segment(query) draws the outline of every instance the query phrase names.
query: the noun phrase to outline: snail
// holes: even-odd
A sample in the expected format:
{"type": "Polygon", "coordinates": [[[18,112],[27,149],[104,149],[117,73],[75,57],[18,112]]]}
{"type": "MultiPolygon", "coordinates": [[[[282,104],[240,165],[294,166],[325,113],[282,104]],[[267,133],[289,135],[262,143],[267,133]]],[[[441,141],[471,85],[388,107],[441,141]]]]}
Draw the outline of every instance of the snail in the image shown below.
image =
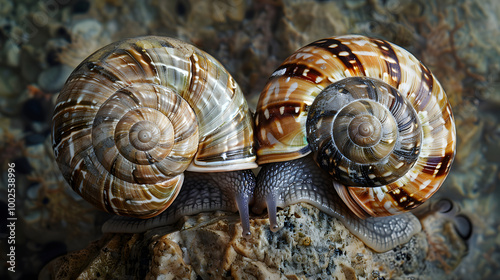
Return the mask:
{"type": "Polygon", "coordinates": [[[53,115],[52,130],[53,148],[57,163],[64,177],[76,193],[99,209],[121,216],[147,219],[158,215],[174,204],[168,215],[171,220],[198,211],[221,209],[240,212],[245,234],[249,235],[248,206],[252,198],[256,178],[249,169],[257,167],[253,139],[253,121],[246,102],[237,83],[218,61],[208,54],[187,43],[166,37],[147,36],[122,40],[106,46],[86,58],[72,73],[58,96],[53,115]],[[192,178],[185,180],[184,172],[221,172],[213,175],[198,175],[191,173],[192,178]],[[203,183],[202,178],[217,178],[217,184],[203,183]],[[176,197],[183,201],[175,203],[176,197]]]}
{"type": "Polygon", "coordinates": [[[349,230],[375,251],[386,251],[409,240],[413,234],[422,230],[419,221],[410,211],[424,202],[438,190],[448,174],[455,155],[456,132],[452,112],[443,88],[427,67],[405,49],[383,40],[356,35],[348,35],[317,40],[295,52],[276,69],[261,93],[254,118],[257,149],[257,163],[263,167],[258,175],[252,211],[259,214],[267,207],[272,231],[277,231],[276,208],[303,201],[312,204],[343,222],[349,230]]]}

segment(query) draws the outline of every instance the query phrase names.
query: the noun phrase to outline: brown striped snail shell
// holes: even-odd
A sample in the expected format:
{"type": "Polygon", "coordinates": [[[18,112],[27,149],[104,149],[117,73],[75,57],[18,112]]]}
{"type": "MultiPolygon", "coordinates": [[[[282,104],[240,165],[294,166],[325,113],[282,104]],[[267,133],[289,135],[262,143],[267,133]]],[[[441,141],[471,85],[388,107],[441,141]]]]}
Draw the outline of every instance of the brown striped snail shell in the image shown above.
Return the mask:
{"type": "MultiPolygon", "coordinates": [[[[320,187],[334,189],[353,213],[360,218],[386,216],[407,212],[421,204],[438,190],[448,173],[455,154],[455,127],[451,109],[441,85],[427,67],[406,50],[387,41],[356,35],[349,35],[318,40],[298,50],[284,61],[272,75],[260,96],[255,116],[257,147],[257,162],[265,166],[257,178],[254,211],[258,212],[267,207],[272,220],[274,211],[269,209],[299,201],[310,201],[324,208],[333,208],[323,198],[308,194],[303,185],[292,182],[282,183],[288,168],[284,163],[312,156],[317,164],[330,176],[332,182],[320,187]],[[307,199],[300,198],[294,193],[306,193],[307,199]],[[281,175],[265,170],[285,170],[281,175]],[[279,184],[281,189],[277,191],[271,189],[279,184]],[[282,164],[278,167],[265,167],[269,165],[282,164]]],[[[317,191],[318,185],[311,187],[310,193],[317,191]]],[[[271,220],[272,227],[277,228],[276,222],[271,220]]]]}
{"type": "MultiPolygon", "coordinates": [[[[76,192],[99,209],[119,215],[142,218],[154,217],[165,210],[178,195],[184,180],[184,171],[209,172],[244,170],[256,167],[253,143],[253,121],[246,102],[237,83],[218,61],[211,56],[189,44],[171,38],[149,36],[122,40],[106,46],[92,54],[77,67],[68,79],[57,100],[53,116],[52,135],[54,152],[62,174],[76,192]]],[[[245,193],[247,202],[242,202],[248,208],[249,193],[245,193]]],[[[250,182],[248,192],[254,191],[250,182]]],[[[192,210],[202,206],[190,205],[192,210]]]]}

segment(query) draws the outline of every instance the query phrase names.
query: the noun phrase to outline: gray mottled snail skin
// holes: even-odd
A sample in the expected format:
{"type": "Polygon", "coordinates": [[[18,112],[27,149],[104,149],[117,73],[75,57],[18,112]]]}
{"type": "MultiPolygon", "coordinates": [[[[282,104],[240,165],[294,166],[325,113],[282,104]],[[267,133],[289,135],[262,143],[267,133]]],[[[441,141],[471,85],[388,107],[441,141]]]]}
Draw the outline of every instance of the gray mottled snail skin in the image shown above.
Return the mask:
{"type": "Polygon", "coordinates": [[[244,238],[250,236],[249,210],[248,205],[252,200],[255,183],[255,177],[252,171],[248,170],[243,170],[239,171],[217,172],[205,173],[185,172],[186,176],[182,188],[177,197],[165,211],[159,215],[146,220],[127,217],[117,216],[107,221],[102,228],[103,232],[140,233],[155,228],[173,224],[181,217],[209,211],[222,210],[233,212],[239,211],[241,219],[243,234],[244,238]]]}
{"type": "Polygon", "coordinates": [[[62,174],[76,192],[99,209],[119,215],[146,219],[160,214],[172,204],[174,208],[165,214],[171,219],[176,219],[185,214],[207,210],[239,210],[245,227],[244,234],[249,234],[248,218],[248,205],[252,197],[255,179],[249,169],[256,168],[253,138],[253,121],[246,102],[238,85],[220,63],[208,54],[184,42],[164,37],[147,36],[123,40],[104,47],[88,57],[72,73],[58,97],[53,116],[52,135],[54,152],[62,174]],[[198,172],[224,172],[212,176],[219,182],[209,186],[218,190],[201,191],[198,182],[202,177],[195,175],[184,184],[184,170],[198,172]],[[174,202],[177,196],[186,204],[182,207],[174,202]]]}
{"type": "Polygon", "coordinates": [[[408,241],[421,227],[417,219],[408,211],[420,205],[438,190],[448,173],[455,154],[455,127],[451,109],[441,85],[427,68],[411,54],[403,48],[382,40],[356,35],[349,35],[318,40],[296,51],[274,72],[260,96],[255,116],[257,147],[257,162],[264,165],[258,175],[252,211],[259,213],[267,207],[273,231],[278,229],[275,217],[276,208],[301,201],[308,202],[342,220],[351,231],[376,251],[385,251],[408,241]]]}

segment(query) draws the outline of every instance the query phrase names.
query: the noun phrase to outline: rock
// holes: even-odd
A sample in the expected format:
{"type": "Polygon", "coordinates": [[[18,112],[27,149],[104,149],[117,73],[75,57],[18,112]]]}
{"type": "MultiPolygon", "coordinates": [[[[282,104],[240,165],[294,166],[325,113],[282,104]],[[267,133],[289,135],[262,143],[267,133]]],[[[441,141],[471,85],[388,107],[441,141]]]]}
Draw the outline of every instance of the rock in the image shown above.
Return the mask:
{"type": "Polygon", "coordinates": [[[14,8],[14,1],[2,1],[2,5],[0,7],[0,15],[5,16],[11,14],[14,8]]]}
{"type": "Polygon", "coordinates": [[[0,97],[7,98],[12,98],[18,96],[22,89],[22,80],[12,68],[0,66],[0,75],[3,79],[0,79],[0,97]]]}
{"type": "Polygon", "coordinates": [[[103,28],[100,22],[94,19],[86,19],[78,22],[73,26],[71,30],[71,34],[74,36],[78,36],[86,40],[92,40],[98,37],[101,33],[103,29],[103,28]]]}
{"type": "Polygon", "coordinates": [[[464,255],[464,245],[453,246],[449,243],[465,243],[451,231],[449,224],[444,231],[441,223],[435,222],[425,224],[430,230],[415,235],[410,242],[385,253],[375,253],[354,236],[337,220],[328,216],[308,204],[296,204],[281,210],[278,215],[278,220],[283,227],[276,233],[271,232],[267,218],[256,218],[251,221],[252,235],[249,241],[241,237],[241,226],[236,215],[206,214],[185,218],[179,230],[168,227],[154,229],[142,234],[107,234],[84,249],[55,259],[42,270],[41,279],[67,279],[77,277],[82,279],[109,278],[121,279],[128,277],[143,279],[161,278],[166,279],[301,279],[384,279],[403,277],[413,277],[423,279],[445,276],[442,271],[436,268],[441,259],[428,260],[429,250],[434,247],[427,240],[437,234],[445,246],[433,251],[432,255],[447,253],[454,266],[464,255]],[[446,251],[446,246],[460,248],[455,251],[446,251]]]}
{"type": "Polygon", "coordinates": [[[14,67],[19,67],[20,63],[20,48],[12,39],[8,39],[5,44],[4,49],[5,47],[5,56],[6,60],[5,61],[7,66],[14,67]]]}
{"type": "Polygon", "coordinates": [[[23,45],[21,49],[20,58],[20,71],[22,78],[26,80],[29,83],[35,83],[39,75],[42,70],[42,66],[40,65],[39,56],[40,49],[38,49],[34,46],[30,45],[23,45]]]}
{"type": "Polygon", "coordinates": [[[42,90],[53,93],[61,90],[64,84],[74,68],[63,64],[59,64],[46,69],[39,74],[38,79],[38,84],[42,90]]]}

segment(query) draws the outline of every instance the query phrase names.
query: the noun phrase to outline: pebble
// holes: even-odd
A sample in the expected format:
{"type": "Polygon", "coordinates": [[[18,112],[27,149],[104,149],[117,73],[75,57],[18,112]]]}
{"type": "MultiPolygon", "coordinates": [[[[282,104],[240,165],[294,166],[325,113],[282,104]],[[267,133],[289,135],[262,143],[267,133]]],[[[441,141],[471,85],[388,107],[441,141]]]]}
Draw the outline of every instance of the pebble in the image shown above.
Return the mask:
{"type": "Polygon", "coordinates": [[[20,48],[13,40],[9,39],[5,43],[4,47],[6,59],[6,65],[12,67],[19,67],[20,63],[20,48]]]}
{"type": "MultiPolygon", "coordinates": [[[[27,224],[31,224],[40,223],[42,220],[42,212],[40,211],[30,211],[29,213],[23,216],[23,221],[27,224]]],[[[28,207],[29,209],[29,206],[28,207]]]]}
{"type": "Polygon", "coordinates": [[[14,1],[2,1],[2,5],[0,5],[0,15],[4,16],[9,15],[13,12],[14,6],[14,1]]]}
{"type": "Polygon", "coordinates": [[[57,35],[62,37],[51,39],[46,42],[46,49],[45,60],[49,67],[54,66],[61,64],[59,56],[62,54],[63,49],[67,48],[70,41],[67,37],[66,39],[67,29],[63,27],[57,27],[53,32],[57,34],[57,35]]]}
{"type": "Polygon", "coordinates": [[[76,23],[72,28],[72,32],[71,32],[73,36],[79,36],[86,40],[92,40],[98,37],[101,33],[103,28],[100,22],[94,19],[86,19],[76,23]]]}
{"type": "Polygon", "coordinates": [[[12,97],[20,93],[21,91],[21,84],[22,86],[21,78],[11,69],[7,67],[4,67],[0,66],[0,77],[2,77],[0,80],[0,97],[12,97]]]}
{"type": "Polygon", "coordinates": [[[58,64],[60,65],[55,65],[48,68],[41,72],[38,78],[38,84],[42,90],[47,92],[54,93],[59,92],[62,88],[67,79],[71,73],[73,69],[72,67],[62,64],[58,64]]]}
{"type": "Polygon", "coordinates": [[[37,59],[36,51],[34,46],[28,45],[23,45],[20,55],[20,65],[22,77],[29,83],[35,83],[40,72],[41,72],[42,68],[39,61],[37,59]]]}
{"type": "Polygon", "coordinates": [[[37,182],[35,183],[33,183],[28,186],[26,193],[28,199],[35,200],[38,198],[40,187],[41,189],[41,184],[37,182]]]}

